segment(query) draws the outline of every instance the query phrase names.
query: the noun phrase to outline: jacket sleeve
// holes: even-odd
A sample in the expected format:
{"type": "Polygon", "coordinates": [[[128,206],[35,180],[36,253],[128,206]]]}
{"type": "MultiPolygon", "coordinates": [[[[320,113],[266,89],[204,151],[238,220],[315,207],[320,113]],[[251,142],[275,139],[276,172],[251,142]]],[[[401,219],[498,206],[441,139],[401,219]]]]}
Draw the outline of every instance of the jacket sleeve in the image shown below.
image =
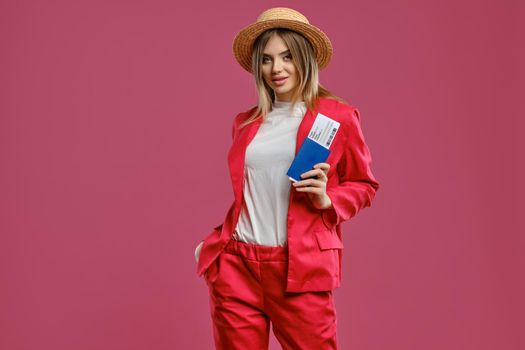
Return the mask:
{"type": "Polygon", "coordinates": [[[339,184],[331,186],[327,184],[326,192],[332,202],[332,208],[322,210],[322,218],[325,224],[329,227],[333,227],[353,217],[363,208],[370,206],[376,192],[379,188],[379,184],[372,173],[370,167],[372,161],[370,152],[363,135],[360,124],[360,115],[358,109],[353,107],[350,113],[350,121],[348,133],[344,151],[340,160],[337,166],[337,173],[339,177],[339,184]]]}
{"type": "MultiPolygon", "coordinates": [[[[232,137],[232,141],[234,139],[237,126],[237,120],[239,116],[238,114],[233,120],[231,128],[232,137]]],[[[214,230],[220,230],[223,225],[223,223],[222,223],[215,227],[214,226],[214,230]]],[[[205,241],[203,240],[202,239],[199,243],[199,245],[203,242],[205,241]]],[[[196,258],[197,256],[197,248],[200,246],[197,246],[196,251],[196,258]]]]}

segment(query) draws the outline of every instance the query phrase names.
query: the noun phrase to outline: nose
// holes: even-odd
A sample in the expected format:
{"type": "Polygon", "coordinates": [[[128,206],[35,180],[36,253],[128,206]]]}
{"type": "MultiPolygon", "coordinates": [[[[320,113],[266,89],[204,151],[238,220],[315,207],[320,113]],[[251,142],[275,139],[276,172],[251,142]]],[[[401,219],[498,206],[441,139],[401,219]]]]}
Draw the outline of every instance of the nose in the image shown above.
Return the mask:
{"type": "Polygon", "coordinates": [[[280,60],[278,58],[274,63],[272,68],[272,72],[277,73],[281,72],[282,68],[282,64],[280,60]]]}

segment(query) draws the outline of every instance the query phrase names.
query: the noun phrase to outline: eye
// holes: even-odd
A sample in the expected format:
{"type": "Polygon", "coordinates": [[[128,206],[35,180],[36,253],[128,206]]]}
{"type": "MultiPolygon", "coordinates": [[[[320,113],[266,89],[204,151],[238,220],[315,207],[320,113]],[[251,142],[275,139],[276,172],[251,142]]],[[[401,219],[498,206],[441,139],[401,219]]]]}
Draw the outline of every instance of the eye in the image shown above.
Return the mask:
{"type": "Polygon", "coordinates": [[[289,60],[293,59],[291,58],[293,57],[289,54],[284,57],[287,58],[289,60]]]}
{"type": "Polygon", "coordinates": [[[267,62],[269,58],[267,57],[263,57],[262,62],[265,63],[267,62]]]}

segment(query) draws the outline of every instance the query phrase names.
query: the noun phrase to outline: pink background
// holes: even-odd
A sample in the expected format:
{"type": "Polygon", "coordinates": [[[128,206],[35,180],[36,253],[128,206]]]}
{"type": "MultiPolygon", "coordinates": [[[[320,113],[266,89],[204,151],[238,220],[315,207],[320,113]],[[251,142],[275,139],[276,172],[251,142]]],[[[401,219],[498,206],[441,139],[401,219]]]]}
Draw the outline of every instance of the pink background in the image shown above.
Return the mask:
{"type": "MultiPolygon", "coordinates": [[[[236,63],[230,51],[234,35],[267,8],[281,6],[295,7],[329,35],[334,45],[333,61],[321,74],[321,83],[360,109],[364,134],[373,156],[372,168],[381,186],[373,204],[343,226],[345,249],[342,287],[335,291],[341,349],[363,350],[524,349],[525,300],[524,108],[524,7],[522,1],[300,1],[192,1],[182,4],[175,1],[11,1],[0,2],[0,348],[9,350],[166,349],[212,349],[212,332],[206,283],[195,274],[194,248],[213,226],[220,224],[233,198],[226,161],[232,117],[256,103],[252,77],[236,63]]],[[[272,334],[272,350],[278,348],[272,334]]]]}

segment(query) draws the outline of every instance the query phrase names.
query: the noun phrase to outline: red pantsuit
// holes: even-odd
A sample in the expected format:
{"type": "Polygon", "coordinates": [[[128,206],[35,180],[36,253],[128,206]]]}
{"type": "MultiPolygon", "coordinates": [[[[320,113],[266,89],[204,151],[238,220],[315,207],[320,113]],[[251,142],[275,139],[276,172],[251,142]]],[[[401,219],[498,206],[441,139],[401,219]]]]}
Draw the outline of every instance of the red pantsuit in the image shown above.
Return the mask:
{"type": "Polygon", "coordinates": [[[271,319],[274,333],[284,349],[336,349],[336,316],[332,291],[323,291],[294,293],[285,291],[287,263],[287,247],[277,247],[263,246],[231,240],[220,255],[209,268],[206,277],[210,295],[210,306],[214,327],[214,338],[217,349],[268,349],[269,327],[271,319]]]}
{"type": "Polygon", "coordinates": [[[354,107],[332,99],[320,98],[318,107],[314,110],[308,109],[297,130],[296,153],[308,134],[318,112],[340,122],[340,127],[330,147],[330,153],[326,161],[330,166],[326,191],[332,202],[333,208],[321,210],[314,207],[306,193],[297,191],[292,187],[288,209],[287,228],[287,247],[260,246],[236,241],[232,237],[240,212],[243,199],[243,175],[246,148],[257,132],[261,118],[240,129],[239,124],[247,118],[252,110],[241,113],[234,120],[232,130],[233,142],[227,157],[235,199],[228,211],[223,222],[205,237],[197,265],[197,273],[201,275],[205,273],[210,292],[210,303],[217,349],[267,349],[268,320],[273,322],[275,334],[285,349],[336,349],[336,321],[332,290],[340,286],[342,275],[342,262],[343,244],[341,224],[354,216],[363,208],[370,206],[379,186],[370,169],[371,156],[361,131],[359,111],[354,107]]]}

